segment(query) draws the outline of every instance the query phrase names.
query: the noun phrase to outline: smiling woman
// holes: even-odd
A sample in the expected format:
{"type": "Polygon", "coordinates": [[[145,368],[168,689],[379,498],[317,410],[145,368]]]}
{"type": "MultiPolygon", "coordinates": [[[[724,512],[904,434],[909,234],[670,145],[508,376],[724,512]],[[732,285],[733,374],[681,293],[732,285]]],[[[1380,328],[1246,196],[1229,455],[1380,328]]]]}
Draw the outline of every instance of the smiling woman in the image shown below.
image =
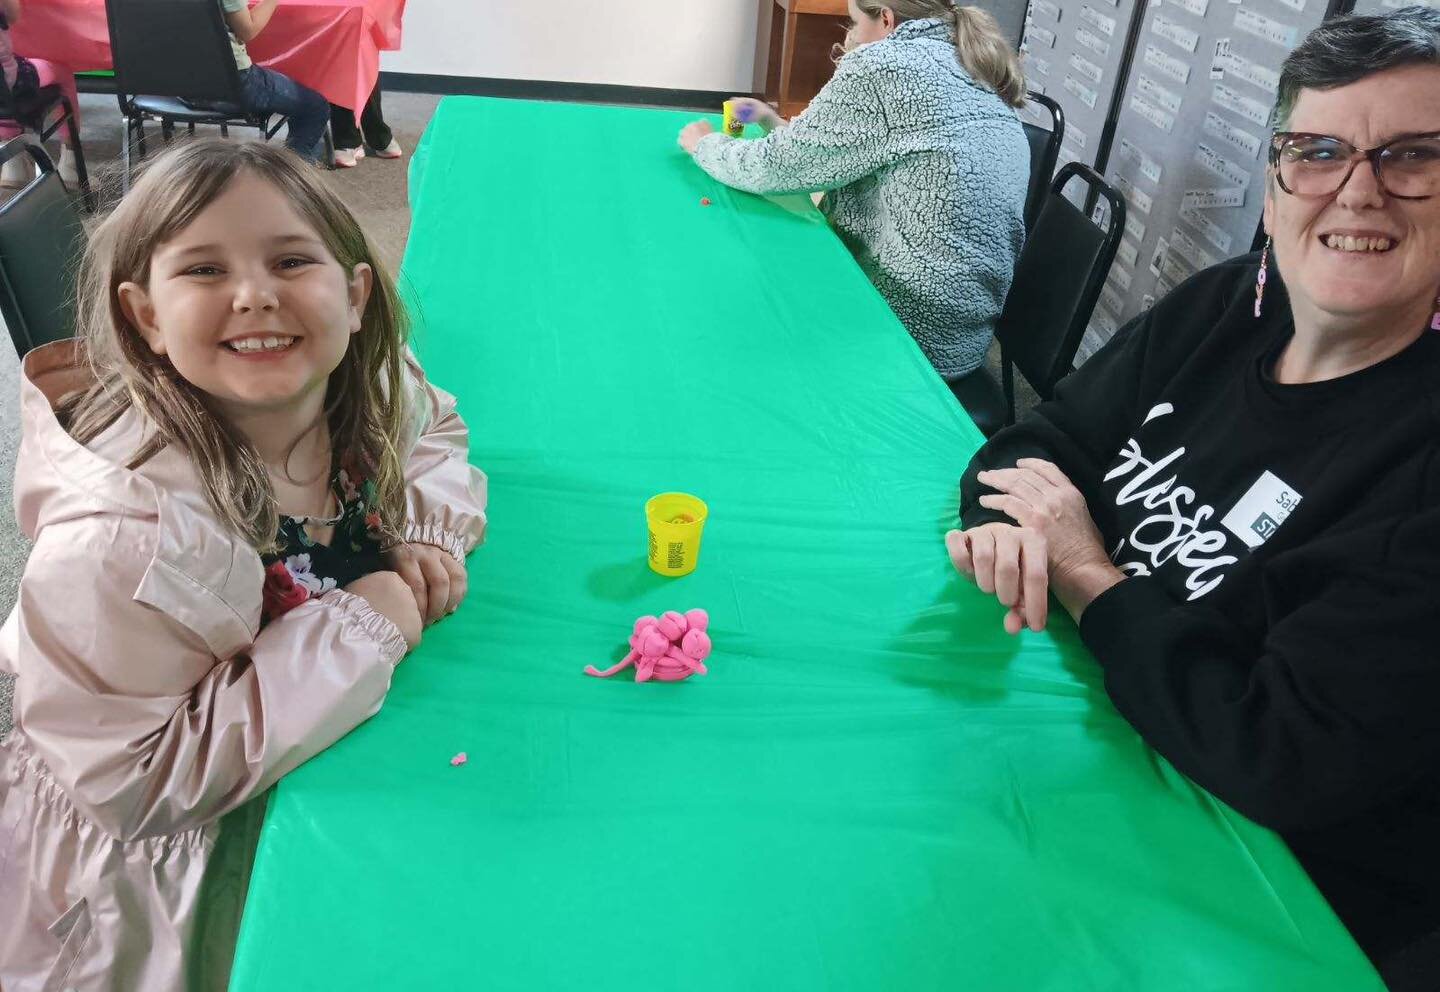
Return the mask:
{"type": "Polygon", "coordinates": [[[1130,324],[1019,424],[998,434],[975,456],[961,484],[962,524],[945,539],[956,568],[1002,602],[1007,630],[1044,627],[1050,591],[1077,621],[1117,708],[1176,767],[1239,811],[1279,831],[1393,989],[1434,991],[1440,971],[1440,683],[1433,640],[1436,589],[1440,587],[1440,333],[1440,145],[1440,11],[1413,6],[1382,16],[1338,18],[1315,30],[1283,65],[1265,196],[1266,251],[1201,272],[1130,324]]]}

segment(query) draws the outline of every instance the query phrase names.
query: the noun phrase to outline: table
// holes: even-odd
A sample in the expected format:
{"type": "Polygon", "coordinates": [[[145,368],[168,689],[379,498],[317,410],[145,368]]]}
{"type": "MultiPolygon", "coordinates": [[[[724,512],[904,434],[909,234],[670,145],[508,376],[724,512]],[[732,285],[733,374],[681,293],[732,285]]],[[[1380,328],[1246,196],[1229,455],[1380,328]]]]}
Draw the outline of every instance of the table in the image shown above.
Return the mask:
{"type": "Polygon", "coordinates": [[[802,112],[833,74],[832,47],[843,39],[849,20],[847,0],[762,0],[757,47],[757,65],[756,88],[777,105],[782,116],[788,118],[802,112]]]}
{"type": "MultiPolygon", "coordinates": [[[[275,13],[264,31],[247,47],[255,62],[276,70],[323,94],[330,102],[357,110],[363,107],[375,85],[379,69],[379,51],[400,48],[402,19],[406,0],[280,0],[275,13]]],[[[78,71],[113,68],[104,0],[26,0],[21,19],[11,32],[16,53],[29,57],[53,60],[78,71]]]]}
{"type": "Polygon", "coordinates": [[[460,395],[477,462],[490,472],[491,533],[471,562],[470,598],[399,667],[381,713],[281,783],[269,803],[231,989],[829,990],[1377,990],[1380,982],[1279,839],[1223,806],[1157,758],[1113,709],[1071,623],[1011,640],[1001,631],[1002,609],[952,575],[941,541],[955,514],[957,479],[981,437],[805,197],[771,201],[719,187],[675,147],[685,113],[456,98],[441,103],[412,163],[413,226],[402,271],[420,320],[416,346],[435,381],[460,395]],[[581,668],[615,659],[636,615],[699,606],[709,609],[716,648],[707,677],[669,685],[585,678],[581,668]],[[677,581],[654,577],[645,566],[644,498],[674,488],[707,498],[711,511],[698,571],[677,581]]]}

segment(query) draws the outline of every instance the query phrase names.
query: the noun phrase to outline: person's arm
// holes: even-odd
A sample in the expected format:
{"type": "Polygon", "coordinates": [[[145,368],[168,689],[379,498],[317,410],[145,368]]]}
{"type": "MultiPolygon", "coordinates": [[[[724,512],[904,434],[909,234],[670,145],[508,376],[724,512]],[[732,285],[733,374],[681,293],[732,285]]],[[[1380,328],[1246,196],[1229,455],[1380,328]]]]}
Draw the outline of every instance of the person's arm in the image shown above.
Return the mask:
{"type": "Polygon", "coordinates": [[[407,643],[399,628],[359,596],[338,590],[297,606],[262,630],[247,653],[228,659],[215,658],[200,635],[172,617],[131,598],[151,563],[141,534],[128,534],[125,522],[99,546],[87,531],[54,524],[42,532],[24,572],[13,645],[20,673],[16,721],[81,813],[111,836],[123,840],[160,836],[202,826],[263,792],[280,777],[332,744],[379,709],[407,643]]]}
{"type": "Polygon", "coordinates": [[[753,140],[734,139],[718,133],[700,139],[693,158],[711,177],[736,189],[759,194],[814,192],[846,186],[886,165],[889,126],[885,106],[875,78],[866,61],[852,56],[841,61],[834,75],[805,111],[786,126],[773,129],[765,137],[753,140]]]}
{"type": "Polygon", "coordinates": [[[408,518],[403,540],[440,547],[463,563],[466,555],[483,541],[486,527],[487,478],[482,470],[469,463],[469,430],[457,411],[456,397],[432,385],[415,359],[409,358],[407,372],[411,394],[409,431],[415,439],[405,465],[408,518]]]}
{"type": "Polygon", "coordinates": [[[261,33],[268,24],[275,10],[278,0],[260,0],[255,6],[250,8],[240,5],[238,10],[226,9],[224,16],[229,29],[242,44],[247,44],[261,33]]]}
{"type": "Polygon", "coordinates": [[[1103,667],[1107,691],[1117,708],[1152,746],[1186,776],[1253,820],[1277,830],[1316,828],[1357,816],[1432,773],[1440,760],[1440,677],[1433,639],[1435,590],[1440,587],[1440,511],[1431,510],[1349,536],[1349,566],[1340,570],[1319,569],[1302,580],[1314,589],[1301,606],[1275,618],[1259,641],[1221,611],[1173,601],[1156,581],[1137,579],[1119,583],[1091,603],[1080,622],[1081,637],[1103,667]]]}

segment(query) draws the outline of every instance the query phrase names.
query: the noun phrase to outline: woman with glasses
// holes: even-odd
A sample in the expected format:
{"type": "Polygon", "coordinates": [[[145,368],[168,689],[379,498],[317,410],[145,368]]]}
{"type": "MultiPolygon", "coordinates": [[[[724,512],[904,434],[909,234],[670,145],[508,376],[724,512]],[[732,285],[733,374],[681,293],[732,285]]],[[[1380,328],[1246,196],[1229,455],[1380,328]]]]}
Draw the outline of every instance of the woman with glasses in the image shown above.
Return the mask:
{"type": "Polygon", "coordinates": [[[975,456],[961,484],[962,524],[945,539],[956,569],[1004,604],[1007,630],[1044,628],[1050,592],[1077,622],[1115,705],[1149,743],[1192,780],[1249,817],[1279,832],[1393,989],[1440,989],[1440,539],[1440,10],[1408,7],[1386,15],[1338,18],[1314,30],[1282,66],[1265,189],[1266,251],[1200,272],[1131,323],[1019,424],[998,434],[975,456]]]}

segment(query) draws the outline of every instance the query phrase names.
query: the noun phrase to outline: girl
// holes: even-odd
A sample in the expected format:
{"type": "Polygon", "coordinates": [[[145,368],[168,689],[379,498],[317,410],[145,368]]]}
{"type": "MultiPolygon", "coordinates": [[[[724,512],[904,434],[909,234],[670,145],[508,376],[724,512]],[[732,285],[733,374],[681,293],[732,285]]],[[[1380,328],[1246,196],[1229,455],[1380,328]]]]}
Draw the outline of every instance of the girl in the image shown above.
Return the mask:
{"type": "MultiPolygon", "coordinates": [[[[682,131],[679,143],[711,177],[739,189],[757,193],[828,191],[820,207],[936,369],[965,403],[978,379],[989,380],[982,366],[1023,239],[1023,209],[1028,181],[1029,148],[1014,109],[1024,102],[1025,88],[1017,57],[990,15],[973,6],[957,8],[947,0],[849,0],[853,25],[832,79],[795,121],[787,122],[759,100],[739,100],[768,135],[760,141],[737,141],[716,133],[708,121],[693,122],[682,131]]],[[[980,413],[980,403],[972,400],[966,407],[980,413]]]]}
{"type": "Polygon", "coordinates": [[[15,484],[17,514],[34,544],[14,611],[0,634],[0,667],[16,673],[15,728],[0,752],[0,988],[179,991],[225,988],[262,803],[250,800],[379,710],[396,663],[420,640],[422,625],[454,610],[466,591],[464,557],[484,535],[485,477],[467,463],[467,432],[451,397],[430,386],[405,351],[406,322],[394,289],[353,217],[298,158],[262,143],[209,140],[184,144],[162,154],[95,234],[82,270],[82,340],[37,348],[23,362],[23,437],[15,484]]]}
{"type": "Polygon", "coordinates": [[[336,168],[355,168],[366,155],[365,146],[370,147],[370,154],[379,159],[395,160],[402,157],[403,150],[383,117],[381,86],[377,78],[375,86],[359,116],[358,126],[354,110],[331,104],[331,128],[334,146],[333,163],[336,168]]]}
{"type": "MultiPolygon", "coordinates": [[[[69,69],[49,61],[25,59],[14,54],[8,29],[21,17],[21,0],[0,0],[0,72],[5,86],[0,86],[0,96],[8,92],[10,101],[21,101],[34,96],[39,87],[58,85],[78,118],[79,108],[74,75],[69,69]]],[[[63,183],[73,188],[79,183],[74,150],[77,137],[71,123],[67,122],[62,129],[63,141],[57,171],[63,183]]],[[[0,169],[0,187],[17,188],[27,185],[33,176],[33,162],[25,155],[5,163],[0,169]]],[[[0,124],[0,143],[19,134],[20,129],[12,124],[0,124]]],[[[4,115],[5,100],[0,98],[0,116],[4,115]]]]}

